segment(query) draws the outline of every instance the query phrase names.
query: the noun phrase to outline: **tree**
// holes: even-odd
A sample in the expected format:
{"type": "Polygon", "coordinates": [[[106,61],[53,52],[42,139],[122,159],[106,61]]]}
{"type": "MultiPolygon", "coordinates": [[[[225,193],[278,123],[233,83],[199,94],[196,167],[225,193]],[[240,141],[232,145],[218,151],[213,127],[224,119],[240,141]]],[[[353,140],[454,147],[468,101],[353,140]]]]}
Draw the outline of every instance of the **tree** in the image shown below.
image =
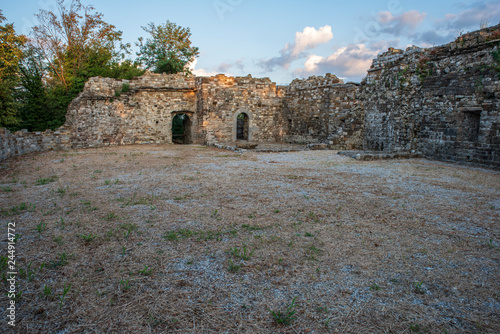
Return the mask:
{"type": "MultiPolygon", "coordinates": [[[[16,116],[18,105],[14,97],[15,90],[18,83],[18,77],[19,63],[22,58],[22,47],[26,42],[26,37],[22,35],[17,35],[14,28],[13,24],[0,25],[0,127],[9,127],[17,125],[19,122],[16,116]]],[[[0,9],[0,24],[6,19],[0,9]]]]}
{"type": "Polygon", "coordinates": [[[191,36],[190,29],[179,26],[172,22],[168,21],[166,23],[158,26],[153,23],[149,23],[147,27],[141,27],[152,36],[144,41],[142,36],[136,44],[140,49],[138,54],[138,60],[142,62],[146,69],[152,69],[157,73],[169,73],[188,72],[186,65],[199,55],[198,48],[191,45],[191,36]]]}
{"type": "Polygon", "coordinates": [[[52,90],[45,85],[46,73],[46,66],[40,49],[28,44],[25,48],[23,61],[19,65],[20,79],[20,88],[17,92],[16,97],[21,104],[19,109],[18,116],[20,123],[16,129],[27,129],[30,131],[43,131],[49,128],[54,129],[60,126],[64,121],[65,109],[58,107],[57,102],[59,99],[55,98],[52,90]]]}
{"type": "Polygon", "coordinates": [[[90,77],[99,76],[130,79],[144,73],[138,63],[125,59],[130,52],[130,44],[125,45],[121,43],[122,32],[116,30],[114,26],[103,21],[103,14],[96,12],[94,7],[81,5],[80,0],[71,0],[68,7],[65,0],[57,0],[55,12],[42,10],[36,15],[38,19],[38,25],[34,27],[30,44],[30,51],[26,53],[26,60],[23,64],[21,76],[22,80],[22,89],[18,98],[24,103],[20,115],[22,120],[21,125],[31,130],[44,130],[48,128],[55,129],[64,123],[68,105],[83,89],[85,84],[90,77]]]}
{"type": "Polygon", "coordinates": [[[113,59],[119,56],[116,51],[117,44],[121,42],[122,31],[116,31],[114,26],[105,22],[102,13],[95,12],[95,8],[91,6],[83,6],[79,0],[72,0],[69,7],[65,7],[65,0],[57,0],[57,14],[46,10],[41,10],[37,16],[39,24],[33,28],[33,42],[41,51],[50,71],[54,84],[60,85],[67,91],[73,88],[83,88],[81,81],[85,82],[89,77],[94,76],[112,63],[113,59]]]}

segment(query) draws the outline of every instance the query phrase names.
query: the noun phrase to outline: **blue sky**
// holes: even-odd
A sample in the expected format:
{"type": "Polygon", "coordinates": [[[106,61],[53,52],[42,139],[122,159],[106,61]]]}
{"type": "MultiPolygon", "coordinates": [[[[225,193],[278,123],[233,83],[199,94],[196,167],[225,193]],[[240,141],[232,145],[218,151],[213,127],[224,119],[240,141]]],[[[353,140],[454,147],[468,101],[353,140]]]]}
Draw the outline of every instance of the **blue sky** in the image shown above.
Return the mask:
{"type": "MultiPolygon", "coordinates": [[[[269,77],[279,84],[287,84],[295,78],[333,73],[347,81],[361,81],[375,56],[389,47],[404,48],[410,45],[426,47],[450,42],[461,33],[479,29],[482,19],[493,25],[500,23],[500,0],[461,1],[457,0],[365,0],[357,1],[311,0],[307,1],[289,0],[192,0],[188,1],[150,0],[81,0],[85,4],[91,4],[104,14],[104,19],[123,32],[123,41],[133,43],[141,36],[148,37],[141,28],[150,22],[162,23],[168,20],[191,29],[193,44],[200,48],[200,56],[194,65],[194,73],[200,75],[211,75],[219,73],[238,76],[269,77]]],[[[9,22],[14,22],[17,32],[27,34],[36,22],[34,15],[41,9],[54,9],[55,0],[0,0],[0,7],[9,22]]]]}

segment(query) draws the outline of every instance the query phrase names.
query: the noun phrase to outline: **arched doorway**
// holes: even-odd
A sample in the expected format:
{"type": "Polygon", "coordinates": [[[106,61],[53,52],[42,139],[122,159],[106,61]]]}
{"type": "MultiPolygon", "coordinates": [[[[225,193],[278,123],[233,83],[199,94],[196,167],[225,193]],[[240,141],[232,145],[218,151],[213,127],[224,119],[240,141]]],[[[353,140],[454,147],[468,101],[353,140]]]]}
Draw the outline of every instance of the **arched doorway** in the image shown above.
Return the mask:
{"type": "Polygon", "coordinates": [[[192,142],[191,133],[191,127],[192,123],[188,115],[184,113],[178,113],[173,116],[172,122],[172,142],[176,144],[189,144],[192,142]]]}
{"type": "Polygon", "coordinates": [[[237,117],[237,127],[236,125],[237,130],[236,137],[237,140],[249,140],[249,116],[245,113],[239,113],[237,117]]]}

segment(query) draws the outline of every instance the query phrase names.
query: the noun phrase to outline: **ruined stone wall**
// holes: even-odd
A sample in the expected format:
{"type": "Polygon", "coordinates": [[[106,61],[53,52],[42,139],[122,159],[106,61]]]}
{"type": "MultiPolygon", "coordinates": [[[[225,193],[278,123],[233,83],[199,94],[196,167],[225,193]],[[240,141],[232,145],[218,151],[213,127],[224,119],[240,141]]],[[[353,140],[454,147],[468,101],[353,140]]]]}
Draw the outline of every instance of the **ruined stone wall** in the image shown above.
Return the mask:
{"type": "Polygon", "coordinates": [[[328,74],[323,77],[311,77],[304,80],[295,79],[287,88],[284,100],[284,112],[287,119],[288,131],[287,141],[293,143],[314,143],[321,142],[328,143],[333,149],[361,149],[363,144],[364,105],[359,98],[359,86],[353,83],[345,84],[334,75],[328,74]]]}
{"type": "Polygon", "coordinates": [[[3,160],[13,156],[21,155],[31,153],[52,150],[62,150],[71,148],[70,139],[70,134],[69,129],[62,127],[54,131],[48,130],[44,132],[29,132],[26,130],[19,131],[12,133],[8,130],[4,128],[0,128],[0,160],[3,160]]]}
{"type": "Polygon", "coordinates": [[[500,27],[497,26],[462,36],[454,42],[438,47],[427,49],[412,47],[405,51],[392,49],[378,57],[374,62],[364,82],[361,95],[366,107],[365,122],[364,147],[369,150],[396,151],[420,151],[427,157],[441,160],[467,162],[485,166],[500,167],[500,115],[499,111],[500,85],[499,64],[493,58],[493,54],[498,51],[500,43],[500,27]]]}
{"type": "Polygon", "coordinates": [[[466,162],[500,168],[500,25],[461,36],[452,43],[428,49],[410,47],[405,51],[392,49],[376,58],[361,85],[351,83],[345,84],[334,75],[295,80],[289,86],[280,87],[267,78],[214,76],[201,77],[147,73],[132,80],[118,80],[106,78],[92,78],[86,83],[84,91],[69,105],[65,127],[54,133],[0,132],[1,159],[14,155],[56,148],[71,148],[144,143],[172,143],[172,121],[175,115],[183,112],[190,120],[189,142],[202,144],[231,143],[237,139],[238,115],[246,115],[247,128],[243,131],[250,142],[287,141],[293,143],[324,143],[335,149],[360,149],[390,152],[420,152],[426,157],[442,160],[466,162]]]}
{"type": "Polygon", "coordinates": [[[183,112],[194,116],[196,109],[195,77],[180,74],[174,75],[164,75],[148,73],[132,80],[119,80],[98,77],[92,78],[86,83],[84,91],[70,105],[68,111],[66,125],[72,128],[71,141],[73,147],[85,147],[149,143],[172,143],[171,125],[172,119],[176,112],[183,112]]]}
{"type": "Polygon", "coordinates": [[[212,77],[197,78],[198,104],[199,129],[197,135],[198,140],[205,143],[222,142],[231,142],[236,140],[236,118],[241,112],[249,116],[249,129],[248,140],[253,141],[281,141],[285,134],[282,110],[282,103],[283,89],[279,87],[268,78],[236,77],[228,77],[223,74],[212,77]]]}

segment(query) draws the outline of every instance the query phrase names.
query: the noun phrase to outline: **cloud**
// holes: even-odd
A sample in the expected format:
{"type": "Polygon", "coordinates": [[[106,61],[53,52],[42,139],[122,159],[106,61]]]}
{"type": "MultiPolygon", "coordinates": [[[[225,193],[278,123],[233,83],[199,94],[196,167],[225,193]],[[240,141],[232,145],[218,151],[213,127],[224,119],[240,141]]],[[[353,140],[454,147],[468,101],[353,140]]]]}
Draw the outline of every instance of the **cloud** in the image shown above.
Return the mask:
{"type": "Polygon", "coordinates": [[[487,2],[483,1],[465,5],[460,13],[448,13],[441,19],[436,20],[436,23],[433,29],[415,34],[412,37],[416,43],[422,43],[426,46],[439,45],[448,43],[452,41],[462,32],[472,31],[480,28],[480,25],[485,19],[489,21],[489,24],[497,24],[500,19],[500,1],[491,1],[487,2]]]}
{"type": "Polygon", "coordinates": [[[467,6],[467,9],[457,14],[452,13],[445,15],[445,17],[442,21],[441,27],[456,32],[469,29],[476,30],[480,28],[480,25],[483,19],[487,19],[491,21],[490,24],[497,24],[500,19],[500,1],[492,1],[488,2],[480,1],[471,4],[467,6]]]}
{"type": "Polygon", "coordinates": [[[188,68],[191,72],[192,73],[197,76],[214,76],[219,73],[213,72],[209,72],[204,69],[197,69],[195,68],[197,64],[198,60],[196,57],[195,59],[187,64],[188,68]]]}
{"type": "Polygon", "coordinates": [[[315,55],[310,55],[304,63],[304,68],[296,70],[294,74],[299,76],[322,75],[326,73],[333,73],[340,77],[347,77],[353,79],[358,79],[366,75],[367,70],[370,68],[372,61],[378,54],[381,50],[379,49],[369,48],[364,44],[351,44],[336,51],[336,52],[326,57],[315,55]]]}
{"type": "Polygon", "coordinates": [[[306,53],[307,51],[315,48],[319,45],[327,42],[333,39],[333,35],[331,26],[325,25],[317,30],[313,27],[305,27],[302,32],[296,32],[294,44],[287,43],[284,48],[280,52],[280,56],[275,57],[259,61],[258,65],[266,71],[272,71],[277,67],[288,69],[290,63],[296,60],[307,56],[306,53]]]}
{"type": "Polygon", "coordinates": [[[382,11],[377,14],[377,21],[380,26],[380,33],[384,33],[393,35],[398,36],[412,31],[421,24],[427,15],[427,13],[414,10],[406,12],[399,15],[395,16],[389,11],[382,11]]]}
{"type": "Polygon", "coordinates": [[[332,27],[327,25],[318,29],[317,31],[314,27],[308,27],[304,28],[303,32],[297,32],[296,34],[294,46],[292,53],[292,55],[297,55],[304,51],[315,48],[318,44],[322,44],[327,42],[333,39],[332,27]]]}
{"type": "Polygon", "coordinates": [[[244,58],[243,58],[231,63],[222,63],[218,66],[216,67],[216,71],[220,73],[227,73],[231,68],[235,68],[241,71],[242,72],[244,72],[244,67],[243,62],[244,58]]]}

